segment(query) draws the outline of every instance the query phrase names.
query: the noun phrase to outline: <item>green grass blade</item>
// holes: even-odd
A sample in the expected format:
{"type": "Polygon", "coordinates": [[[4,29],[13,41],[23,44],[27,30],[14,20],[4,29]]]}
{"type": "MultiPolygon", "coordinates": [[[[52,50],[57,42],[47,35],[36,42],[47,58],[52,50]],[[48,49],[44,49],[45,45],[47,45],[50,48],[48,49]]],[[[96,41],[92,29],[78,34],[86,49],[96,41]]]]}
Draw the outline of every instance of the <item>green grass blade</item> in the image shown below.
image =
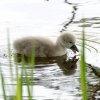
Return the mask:
{"type": "Polygon", "coordinates": [[[13,78],[13,74],[12,67],[13,67],[11,61],[11,50],[10,39],[9,32],[10,34],[9,29],[7,29],[7,39],[8,51],[8,59],[9,63],[10,71],[12,77],[10,78],[13,78]]]}
{"type": "Polygon", "coordinates": [[[2,72],[1,67],[0,65],[0,70],[1,82],[3,95],[4,100],[7,100],[6,94],[5,85],[4,78],[2,72]]]}
{"type": "MultiPolygon", "coordinates": [[[[30,77],[33,81],[34,84],[34,71],[35,59],[35,49],[33,47],[31,59],[28,59],[29,65],[30,69],[31,67],[30,77]]],[[[31,87],[31,94],[33,94],[33,85],[31,85],[30,89],[31,87]]]]}
{"type": "Polygon", "coordinates": [[[25,73],[26,87],[27,85],[28,98],[30,100],[32,100],[31,90],[30,87],[30,83],[27,76],[28,76],[25,65],[25,60],[23,55],[22,57],[22,68],[25,73]]]}
{"type": "Polygon", "coordinates": [[[22,93],[22,72],[20,77],[19,78],[18,71],[18,58],[16,53],[14,56],[16,69],[16,80],[17,78],[16,87],[16,96],[15,100],[23,100],[22,93]]]}
{"type": "Polygon", "coordinates": [[[22,97],[22,80],[21,82],[22,78],[23,77],[21,77],[17,79],[16,92],[16,100],[23,100],[22,97]]]}
{"type": "Polygon", "coordinates": [[[83,99],[81,100],[88,100],[87,97],[87,91],[86,78],[86,67],[85,63],[86,65],[85,60],[85,31],[83,27],[82,36],[82,48],[81,55],[80,68],[80,74],[81,82],[82,96],[83,99]]]}
{"type": "Polygon", "coordinates": [[[17,54],[14,54],[15,67],[16,69],[15,68],[16,74],[16,79],[18,79],[18,59],[17,54]]]}

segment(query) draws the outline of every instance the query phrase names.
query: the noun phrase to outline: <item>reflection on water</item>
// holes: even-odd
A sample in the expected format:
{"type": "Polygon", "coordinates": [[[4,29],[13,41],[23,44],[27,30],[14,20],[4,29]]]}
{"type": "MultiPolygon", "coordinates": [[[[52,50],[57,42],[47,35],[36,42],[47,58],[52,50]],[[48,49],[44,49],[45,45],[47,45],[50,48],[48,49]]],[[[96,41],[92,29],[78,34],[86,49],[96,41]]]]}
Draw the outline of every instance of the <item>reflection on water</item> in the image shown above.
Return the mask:
{"type": "MultiPolygon", "coordinates": [[[[77,57],[73,57],[73,59],[67,60],[67,56],[65,54],[64,56],[52,58],[35,58],[35,64],[34,75],[34,79],[30,76],[31,70],[32,70],[28,64],[27,62],[28,58],[26,57],[25,56],[26,63],[25,67],[27,68],[28,75],[28,79],[30,83],[30,84],[34,84],[34,89],[35,87],[34,93],[35,91],[34,98],[38,98],[36,100],[40,99],[39,98],[44,100],[45,99],[50,99],[50,96],[52,100],[53,99],[62,98],[66,99],[64,98],[68,97],[73,98],[70,93],[71,91],[72,93],[74,87],[72,86],[73,82],[71,81],[72,76],[71,75],[75,74],[76,70],[76,63],[78,59],[75,58],[77,57]],[[42,92],[40,93],[42,94],[37,94],[38,92],[38,88],[40,88],[42,92]],[[62,93],[62,91],[69,91],[69,93],[62,93]],[[50,92],[50,93],[48,96],[47,93],[50,92]],[[59,94],[61,94],[60,98],[59,95],[59,94]],[[50,95],[54,95],[52,96],[50,95]],[[73,87],[70,87],[71,86],[73,87]]],[[[10,76],[11,78],[9,67],[7,67],[9,64],[7,57],[8,57],[2,50],[2,53],[0,58],[2,61],[1,66],[2,64],[2,72],[4,73],[5,77],[6,86],[10,88],[12,86],[14,89],[16,82],[16,76],[14,76],[14,81],[10,81],[10,76]],[[5,62],[4,63],[4,58],[7,61],[5,62]],[[3,68],[4,66],[4,70],[3,68]]],[[[22,66],[20,61],[21,55],[18,55],[19,63],[18,67],[19,71],[19,74],[21,74],[22,66]]],[[[24,89],[26,90],[26,81],[24,74],[23,76],[23,81],[24,89]]],[[[13,92],[10,92],[10,95],[8,89],[7,87],[7,92],[8,98],[11,94],[14,95],[13,92]]],[[[17,73],[13,72],[14,75],[17,73]]],[[[75,85],[77,86],[79,83],[75,85]]],[[[27,93],[23,93],[24,95],[27,93]]],[[[15,65],[12,66],[15,67],[15,65]]],[[[12,60],[14,61],[13,58],[12,60]]],[[[13,54],[12,56],[14,56],[13,54]]],[[[13,70],[15,70],[14,68],[13,70]]],[[[27,98],[26,96],[25,98],[27,98]]]]}
{"type": "MultiPolygon", "coordinates": [[[[32,86],[34,83],[34,94],[33,92],[34,99],[38,100],[42,99],[41,100],[49,99],[54,100],[58,100],[59,97],[60,99],[61,100],[66,100],[66,98],[68,98],[72,100],[81,100],[80,80],[79,73],[79,62],[77,62],[78,58],[77,60],[76,56],[75,56],[71,58],[66,55],[64,55],[64,56],[52,58],[35,58],[35,63],[34,76],[34,80],[31,76],[31,72],[32,70],[30,66],[27,61],[28,61],[28,58],[24,56],[26,64],[25,65],[28,77],[29,83],[32,86]]],[[[7,87],[6,90],[8,98],[11,98],[8,100],[11,100],[12,96],[16,95],[15,94],[14,91],[16,83],[16,74],[15,69],[14,58],[13,59],[14,55],[12,50],[12,52],[13,76],[13,80],[11,80],[11,76],[9,66],[8,56],[6,52],[2,51],[2,54],[0,54],[1,65],[2,71],[4,75],[6,85],[5,86],[7,87]],[[10,92],[9,94],[9,90],[10,88],[10,92]]],[[[92,91],[92,94],[95,91],[95,94],[96,95],[92,95],[94,99],[96,96],[98,96],[98,91],[100,90],[97,90],[98,88],[97,83],[99,86],[99,78],[97,78],[93,73],[92,75],[91,70],[89,71],[88,69],[88,81],[90,88],[91,88],[90,93],[89,99],[91,96],[91,91],[92,91]],[[93,85],[95,88],[96,89],[95,90],[92,90],[93,88],[92,89],[93,85]]],[[[26,100],[28,95],[26,91],[27,91],[27,88],[26,83],[27,83],[25,78],[26,74],[23,74],[23,80],[22,78],[23,87],[24,93],[23,91],[23,96],[25,99],[26,100]]],[[[21,63],[21,55],[18,55],[19,63],[18,65],[19,75],[21,75],[21,70],[23,69],[21,63]]],[[[69,55],[72,53],[70,52],[68,55],[69,55]]],[[[1,92],[0,94],[2,94],[1,92]]],[[[92,100],[91,98],[90,100],[92,100]]],[[[2,95],[1,96],[2,98],[2,95]]]]}
{"type": "MultiPolygon", "coordinates": [[[[76,64],[78,60],[78,58],[77,60],[75,55],[72,59],[67,60],[67,55],[62,55],[64,56],[52,57],[35,57],[35,68],[39,68],[48,67],[52,66],[52,64],[56,63],[58,66],[62,71],[64,75],[70,75],[75,73],[76,65],[76,64]]],[[[17,54],[18,63],[19,62],[21,62],[22,56],[21,54],[17,54]]],[[[29,58],[25,56],[24,57],[25,62],[29,63],[28,62],[29,58]]]]}

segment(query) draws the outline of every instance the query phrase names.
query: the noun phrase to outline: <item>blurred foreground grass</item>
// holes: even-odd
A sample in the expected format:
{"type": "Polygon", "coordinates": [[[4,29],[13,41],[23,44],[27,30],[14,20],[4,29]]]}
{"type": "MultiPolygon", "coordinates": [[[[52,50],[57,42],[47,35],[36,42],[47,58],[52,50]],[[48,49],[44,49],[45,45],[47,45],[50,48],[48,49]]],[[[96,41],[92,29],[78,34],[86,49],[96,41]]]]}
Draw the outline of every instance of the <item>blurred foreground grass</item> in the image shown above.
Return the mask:
{"type": "Polygon", "coordinates": [[[82,93],[82,97],[83,99],[81,100],[88,100],[87,95],[87,87],[86,74],[86,68],[85,55],[85,30],[83,26],[82,35],[82,40],[81,53],[80,67],[80,78],[81,80],[80,81],[82,93]]]}

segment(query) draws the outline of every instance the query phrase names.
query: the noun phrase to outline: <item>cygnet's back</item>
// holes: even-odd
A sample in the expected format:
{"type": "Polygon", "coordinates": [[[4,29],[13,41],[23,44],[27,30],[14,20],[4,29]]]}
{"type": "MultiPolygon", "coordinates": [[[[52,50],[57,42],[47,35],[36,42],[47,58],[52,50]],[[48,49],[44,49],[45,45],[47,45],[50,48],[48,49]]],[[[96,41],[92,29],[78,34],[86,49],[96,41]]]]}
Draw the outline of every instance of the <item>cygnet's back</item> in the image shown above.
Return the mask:
{"type": "Polygon", "coordinates": [[[53,55],[54,48],[53,50],[54,46],[54,43],[48,39],[40,37],[24,37],[26,38],[19,39],[14,41],[14,47],[17,53],[22,54],[24,54],[26,56],[31,56],[33,51],[31,50],[35,50],[35,56],[40,57],[47,57],[48,55],[48,57],[53,55]]]}

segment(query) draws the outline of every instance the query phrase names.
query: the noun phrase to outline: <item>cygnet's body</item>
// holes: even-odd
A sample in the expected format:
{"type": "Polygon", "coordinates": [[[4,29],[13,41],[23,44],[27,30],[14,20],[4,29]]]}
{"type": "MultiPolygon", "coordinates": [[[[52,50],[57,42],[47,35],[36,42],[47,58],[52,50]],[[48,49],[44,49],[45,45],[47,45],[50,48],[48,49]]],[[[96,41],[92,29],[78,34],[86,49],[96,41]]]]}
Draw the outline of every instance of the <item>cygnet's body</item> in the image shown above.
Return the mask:
{"type": "Polygon", "coordinates": [[[69,33],[65,33],[67,34],[63,33],[65,34],[60,35],[57,40],[56,43],[55,43],[48,39],[41,37],[27,37],[20,39],[14,41],[14,47],[16,51],[18,54],[22,54],[26,56],[31,56],[33,51],[34,49],[35,51],[35,56],[38,57],[48,57],[61,56],[65,54],[66,54],[66,48],[72,49],[74,51],[78,51],[77,47],[75,45],[75,39],[74,35],[73,35],[69,33]]]}

